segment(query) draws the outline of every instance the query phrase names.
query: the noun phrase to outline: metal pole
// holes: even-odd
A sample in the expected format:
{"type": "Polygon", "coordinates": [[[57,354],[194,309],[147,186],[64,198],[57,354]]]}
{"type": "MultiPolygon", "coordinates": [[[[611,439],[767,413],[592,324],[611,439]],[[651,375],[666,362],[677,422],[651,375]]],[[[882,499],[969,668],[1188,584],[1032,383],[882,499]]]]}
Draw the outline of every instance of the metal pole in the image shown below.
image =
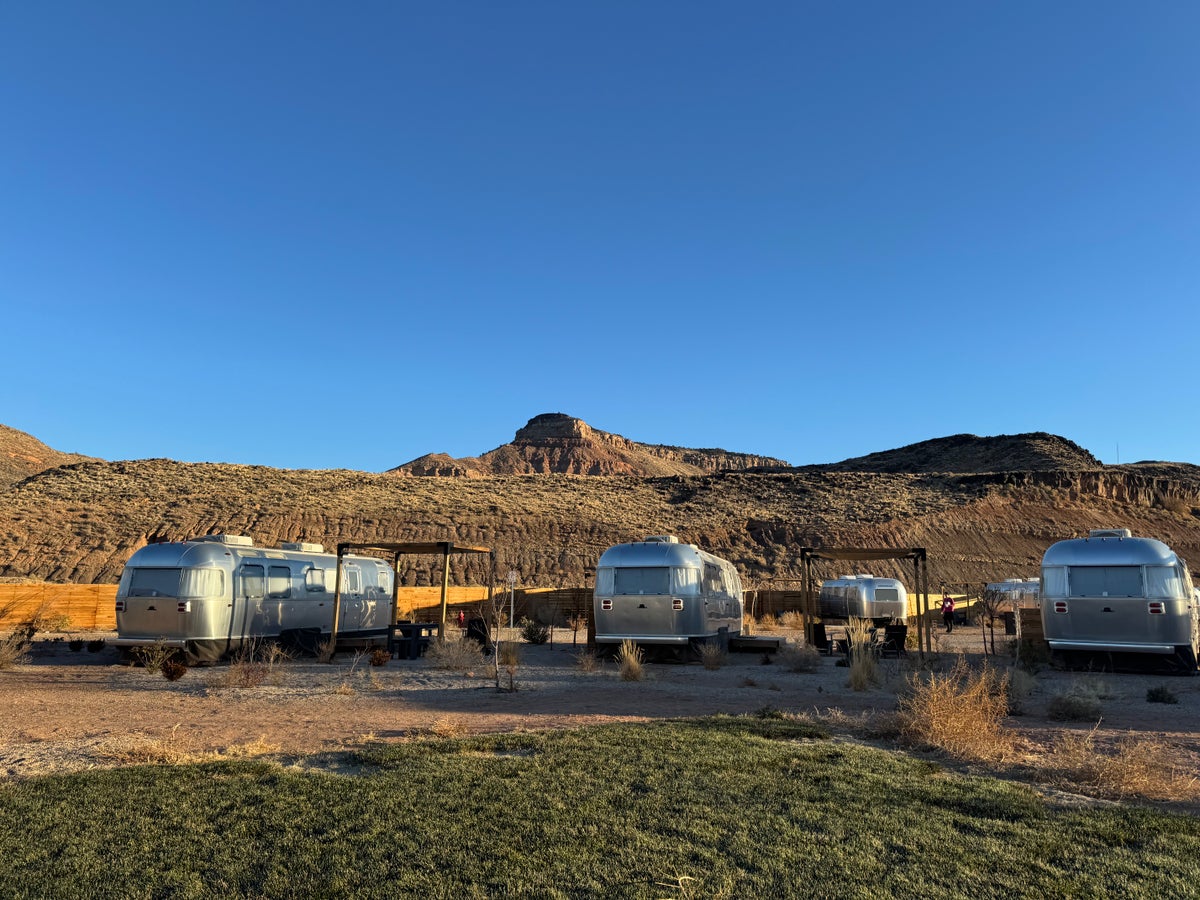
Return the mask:
{"type": "Polygon", "coordinates": [[[337,552],[335,578],[335,594],[333,606],[331,628],[328,653],[330,662],[332,662],[336,646],[336,640],[339,622],[343,575],[342,571],[345,546],[339,543],[337,552]]]}
{"type": "Polygon", "coordinates": [[[515,588],[518,578],[518,574],[516,570],[510,569],[507,576],[510,592],[510,613],[508,625],[511,630],[514,626],[515,610],[515,588]]]}
{"type": "Polygon", "coordinates": [[[448,542],[442,542],[443,564],[440,611],[439,640],[444,642],[446,638],[446,629],[449,575],[449,556],[452,545],[448,542]]]}
{"type": "Polygon", "coordinates": [[[399,563],[400,559],[400,553],[395,553],[393,559],[393,586],[391,606],[388,631],[388,650],[390,656],[394,651],[394,644],[395,626],[398,620],[399,563]]]}

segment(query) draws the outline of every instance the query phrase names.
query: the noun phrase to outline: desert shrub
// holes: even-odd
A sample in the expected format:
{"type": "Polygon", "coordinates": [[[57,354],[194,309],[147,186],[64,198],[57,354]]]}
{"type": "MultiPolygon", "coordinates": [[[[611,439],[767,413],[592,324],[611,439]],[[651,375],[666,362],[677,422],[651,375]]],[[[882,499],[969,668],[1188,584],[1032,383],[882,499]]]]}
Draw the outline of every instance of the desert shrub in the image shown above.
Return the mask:
{"type": "Polygon", "coordinates": [[[1004,756],[1011,743],[1002,730],[1002,720],[1007,712],[1008,676],[988,667],[974,672],[961,657],[949,672],[916,674],[910,677],[906,690],[900,697],[898,723],[901,736],[910,743],[935,747],[955,756],[968,759],[994,759],[1004,756]]]}
{"type": "Polygon", "coordinates": [[[1146,697],[1148,703],[1179,704],[1178,696],[1165,685],[1160,685],[1147,690],[1146,697]]]}
{"type": "Polygon", "coordinates": [[[1159,492],[1155,497],[1152,505],[1156,507],[1173,513],[1177,515],[1186,516],[1190,515],[1192,510],[1191,504],[1178,497],[1171,497],[1159,492]]]}
{"type": "Polygon", "coordinates": [[[1010,715],[1018,715],[1023,711],[1025,702],[1032,693],[1036,686],[1036,679],[1032,674],[1021,668],[1014,668],[1008,671],[1008,711],[1010,715]]]}
{"type": "Polygon", "coordinates": [[[720,645],[715,643],[704,643],[699,646],[697,650],[700,660],[704,668],[708,670],[718,670],[726,663],[726,653],[720,645]]]}
{"type": "Polygon", "coordinates": [[[849,675],[848,684],[854,691],[864,691],[879,681],[878,659],[872,644],[871,629],[869,623],[859,620],[852,620],[847,627],[847,636],[849,648],[849,675]]]}
{"type": "Polygon", "coordinates": [[[15,632],[0,640],[0,669],[8,669],[29,662],[31,645],[22,632],[15,632]]]}
{"type": "Polygon", "coordinates": [[[575,655],[575,664],[578,669],[584,672],[594,672],[598,666],[598,659],[595,653],[589,650],[583,650],[575,655]]]}
{"type": "Polygon", "coordinates": [[[1036,674],[1051,663],[1051,657],[1049,647],[1045,640],[1036,640],[1028,638],[1023,638],[1019,641],[1015,640],[1009,642],[1009,652],[1017,661],[1020,666],[1032,674],[1036,674]]]}
{"type": "Polygon", "coordinates": [[[800,673],[814,673],[820,669],[822,662],[820,653],[812,646],[788,642],[782,646],[775,655],[776,662],[789,671],[800,673]]]}
{"type": "Polygon", "coordinates": [[[641,649],[632,640],[623,640],[617,655],[617,662],[620,679],[624,681],[641,681],[644,676],[644,655],[641,649]]]}
{"type": "Polygon", "coordinates": [[[386,648],[377,647],[372,649],[369,658],[370,664],[375,667],[387,666],[391,659],[391,655],[386,648]]]}
{"type": "Polygon", "coordinates": [[[1066,691],[1053,695],[1047,705],[1047,717],[1059,721],[1097,721],[1101,718],[1102,710],[1099,698],[1075,685],[1066,691]]]}
{"type": "Polygon", "coordinates": [[[165,661],[177,655],[177,651],[162,641],[157,641],[151,645],[135,648],[131,655],[135,662],[143,667],[148,674],[161,674],[162,666],[165,661]]]}
{"type": "Polygon", "coordinates": [[[106,645],[106,641],[103,639],[93,639],[87,643],[86,648],[88,651],[94,653],[102,651],[106,645]]]}
{"type": "Polygon", "coordinates": [[[85,641],[81,638],[73,638],[68,641],[68,648],[73,652],[80,652],[84,649],[85,641]]]}
{"type": "Polygon", "coordinates": [[[167,658],[161,663],[160,668],[162,674],[165,679],[172,682],[176,681],[183,677],[188,670],[187,665],[178,659],[172,658],[167,658]]]}
{"type": "Polygon", "coordinates": [[[778,630],[779,622],[777,618],[772,614],[764,614],[757,622],[755,626],[757,631],[765,633],[772,633],[778,630]]]}
{"type": "Polygon", "coordinates": [[[544,644],[548,641],[550,633],[549,627],[535,620],[524,618],[520,622],[520,627],[522,639],[528,643],[538,645],[544,644]]]}
{"type": "Polygon", "coordinates": [[[227,668],[213,679],[213,686],[219,688],[250,688],[259,686],[269,681],[278,684],[282,679],[281,664],[289,658],[286,650],[274,641],[261,642],[253,640],[244,643],[232,657],[227,668]]]}
{"type": "Polygon", "coordinates": [[[431,642],[424,656],[432,668],[466,671],[478,666],[482,660],[479,645],[466,638],[457,640],[441,639],[431,642]]]}

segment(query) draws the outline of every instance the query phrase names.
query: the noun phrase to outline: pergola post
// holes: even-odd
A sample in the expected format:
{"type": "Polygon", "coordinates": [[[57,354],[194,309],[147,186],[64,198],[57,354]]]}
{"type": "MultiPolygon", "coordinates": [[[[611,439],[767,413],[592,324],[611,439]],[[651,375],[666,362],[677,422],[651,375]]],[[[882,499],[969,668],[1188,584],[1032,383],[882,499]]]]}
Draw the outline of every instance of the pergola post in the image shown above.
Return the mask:
{"type": "Polygon", "coordinates": [[[446,625],[448,606],[448,593],[450,568],[449,559],[451,544],[443,541],[440,545],[443,556],[439,631],[439,640],[444,641],[446,636],[446,625]]]}
{"type": "Polygon", "coordinates": [[[332,662],[335,650],[340,616],[341,595],[343,579],[343,556],[347,545],[339,544],[337,550],[335,577],[335,587],[331,627],[328,652],[329,661],[332,662]]]}

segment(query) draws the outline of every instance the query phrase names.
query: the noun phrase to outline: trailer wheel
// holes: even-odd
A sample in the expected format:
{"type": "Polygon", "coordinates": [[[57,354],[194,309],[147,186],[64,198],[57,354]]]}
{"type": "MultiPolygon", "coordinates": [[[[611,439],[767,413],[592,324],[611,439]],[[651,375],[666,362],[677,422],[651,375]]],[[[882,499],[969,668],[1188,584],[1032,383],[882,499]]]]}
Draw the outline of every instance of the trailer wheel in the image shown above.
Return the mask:
{"type": "Polygon", "coordinates": [[[1194,649],[1190,646],[1185,645],[1176,648],[1176,658],[1180,668],[1182,669],[1182,674],[1193,676],[1197,674],[1197,658],[1194,649]]]}

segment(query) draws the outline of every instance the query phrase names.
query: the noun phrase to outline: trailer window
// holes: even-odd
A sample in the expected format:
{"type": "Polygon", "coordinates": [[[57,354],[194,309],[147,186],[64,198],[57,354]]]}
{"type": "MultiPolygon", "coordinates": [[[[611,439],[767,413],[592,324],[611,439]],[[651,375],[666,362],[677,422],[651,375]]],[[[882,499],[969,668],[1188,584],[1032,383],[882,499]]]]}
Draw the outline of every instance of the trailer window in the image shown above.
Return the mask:
{"type": "Polygon", "coordinates": [[[1062,566],[1044,567],[1042,573],[1043,594],[1048,597],[1067,597],[1067,568],[1062,566]]]}
{"type": "Polygon", "coordinates": [[[219,598],[225,595],[225,587],[224,570],[208,568],[184,568],[181,573],[179,592],[179,597],[210,598],[219,598]]]}
{"type": "Polygon", "coordinates": [[[673,567],[671,571],[671,594],[678,596],[698,596],[701,578],[701,570],[697,568],[685,567],[673,567]]]}
{"type": "Polygon", "coordinates": [[[597,568],[595,594],[602,596],[612,596],[614,592],[613,588],[614,582],[614,570],[610,567],[597,568]]]}
{"type": "Polygon", "coordinates": [[[181,570],[177,568],[137,568],[130,571],[127,597],[175,597],[179,595],[180,577],[181,570]]]}
{"type": "Polygon", "coordinates": [[[897,588],[875,588],[875,600],[881,602],[899,602],[899,593],[897,588]]]}
{"type": "Polygon", "coordinates": [[[356,568],[344,568],[343,573],[344,580],[343,587],[343,593],[350,594],[356,594],[361,593],[361,572],[356,568]]]}
{"type": "Polygon", "coordinates": [[[1186,570],[1179,567],[1169,566],[1146,566],[1146,596],[1179,599],[1187,599],[1190,594],[1187,583],[1186,570]]]}
{"type": "Polygon", "coordinates": [[[273,599],[288,599],[291,594],[291,573],[289,568],[285,566],[271,566],[269,570],[268,583],[268,598],[273,599]]]}
{"type": "Polygon", "coordinates": [[[1069,570],[1068,581],[1071,597],[1143,597],[1142,571],[1140,566],[1071,566],[1069,570]]]}
{"type": "Polygon", "coordinates": [[[261,598],[264,593],[265,572],[262,565],[244,565],[241,571],[241,593],[242,597],[261,598]]]}
{"type": "Polygon", "coordinates": [[[668,594],[670,590],[670,567],[617,567],[613,569],[614,577],[613,593],[618,595],[641,594],[668,594]]]}
{"type": "Polygon", "coordinates": [[[305,587],[307,592],[312,593],[323,593],[327,591],[326,582],[326,574],[325,570],[316,568],[310,568],[305,571],[305,587]]]}

